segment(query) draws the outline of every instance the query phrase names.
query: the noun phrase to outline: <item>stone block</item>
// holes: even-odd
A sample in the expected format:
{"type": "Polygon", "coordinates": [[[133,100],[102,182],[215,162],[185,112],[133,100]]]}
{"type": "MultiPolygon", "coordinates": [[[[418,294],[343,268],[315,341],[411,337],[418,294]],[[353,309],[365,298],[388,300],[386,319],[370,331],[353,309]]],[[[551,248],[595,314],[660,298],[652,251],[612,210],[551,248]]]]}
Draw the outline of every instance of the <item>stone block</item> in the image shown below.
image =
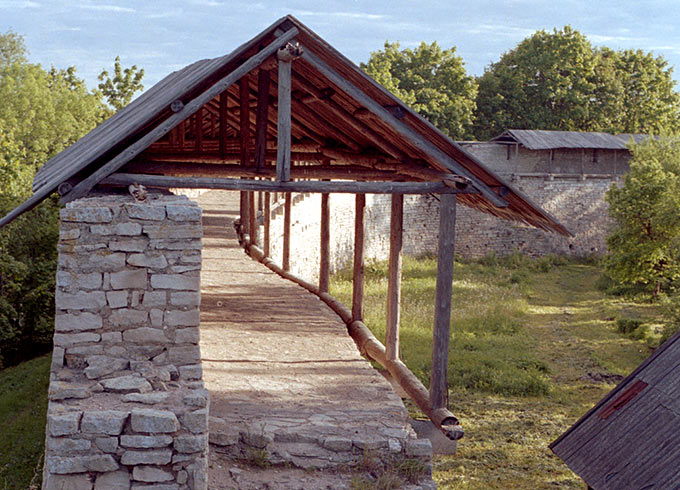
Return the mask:
{"type": "Polygon", "coordinates": [[[139,484],[132,484],[131,490],[179,490],[180,486],[175,483],[158,483],[153,485],[139,484]]]}
{"type": "Polygon", "coordinates": [[[61,347],[55,346],[53,350],[51,365],[51,372],[57,371],[63,368],[64,363],[64,359],[65,349],[61,347]]]}
{"type": "Polygon", "coordinates": [[[147,308],[152,307],[164,307],[167,303],[167,291],[145,291],[142,301],[142,305],[147,308]]]}
{"type": "Polygon", "coordinates": [[[418,457],[431,458],[433,453],[431,441],[428,439],[415,439],[407,441],[405,449],[405,455],[408,457],[418,457]]]}
{"type": "Polygon", "coordinates": [[[187,241],[166,239],[162,239],[158,240],[150,240],[150,248],[154,249],[163,250],[178,250],[182,251],[191,250],[202,250],[202,242],[199,240],[191,240],[187,241]]]}
{"type": "Polygon", "coordinates": [[[109,307],[113,309],[127,307],[128,305],[128,291],[107,291],[106,294],[107,300],[109,307]]]}
{"type": "Polygon", "coordinates": [[[182,346],[170,347],[168,350],[168,358],[171,363],[177,366],[181,366],[191,364],[197,364],[200,360],[200,350],[198,345],[189,345],[187,346],[182,346]]]}
{"type": "Polygon", "coordinates": [[[150,323],[153,327],[162,327],[163,325],[163,311],[159,309],[155,308],[156,309],[152,309],[149,313],[150,323]]]}
{"type": "Polygon", "coordinates": [[[180,310],[175,310],[165,311],[164,320],[164,324],[169,327],[198,327],[200,323],[200,314],[198,309],[194,308],[186,311],[180,310]]]}
{"type": "Polygon", "coordinates": [[[97,455],[66,457],[58,457],[54,456],[47,458],[46,463],[48,469],[51,473],[58,474],[63,474],[82,473],[90,471],[103,472],[115,471],[120,467],[110,454],[104,455],[97,455]]]}
{"type": "Polygon", "coordinates": [[[148,381],[142,377],[137,375],[128,375],[119,377],[102,380],[100,382],[106,392],[110,392],[127,394],[125,393],[147,393],[153,390],[148,381]]]}
{"type": "Polygon", "coordinates": [[[147,274],[145,269],[128,269],[119,272],[111,273],[110,280],[111,288],[115,290],[120,289],[145,289],[147,286],[147,274]]]}
{"type": "Polygon", "coordinates": [[[167,258],[163,254],[156,252],[149,252],[145,254],[140,253],[132,254],[128,257],[127,262],[130,265],[138,267],[144,267],[154,269],[162,269],[168,266],[167,258]]]}
{"type": "Polygon", "coordinates": [[[77,344],[91,342],[98,342],[101,338],[100,334],[89,332],[85,332],[81,333],[55,333],[53,339],[53,344],[59,346],[63,347],[67,347],[73,346],[77,344]]]}
{"type": "Polygon", "coordinates": [[[111,209],[107,207],[73,207],[69,208],[60,209],[60,218],[62,221],[71,222],[102,223],[110,223],[113,219],[113,214],[111,209]]]}
{"type": "Polygon", "coordinates": [[[69,399],[82,399],[90,397],[90,393],[87,387],[81,384],[77,384],[63,381],[59,381],[53,380],[50,384],[48,391],[48,399],[55,401],[69,399]]]}
{"type": "Polygon", "coordinates": [[[118,437],[101,437],[95,439],[95,444],[102,452],[107,453],[115,453],[118,449],[119,445],[118,444],[118,437]]]}
{"type": "Polygon", "coordinates": [[[142,227],[141,224],[134,222],[124,222],[116,225],[115,230],[115,234],[121,236],[132,236],[141,235],[142,231],[142,227]]]}
{"type": "Polygon", "coordinates": [[[127,212],[130,218],[153,221],[159,221],[165,219],[166,214],[164,206],[143,204],[125,204],[124,208],[127,212]]]}
{"type": "Polygon", "coordinates": [[[112,312],[109,318],[110,323],[115,326],[124,326],[126,327],[140,325],[144,325],[147,323],[148,315],[147,311],[120,308],[112,312]]]}
{"type": "Polygon", "coordinates": [[[134,309],[140,305],[141,291],[137,290],[133,290],[131,294],[131,305],[134,309]]]}
{"type": "Polygon", "coordinates": [[[156,435],[152,436],[136,435],[123,435],[120,439],[121,446],[135,448],[159,448],[166,447],[172,444],[173,438],[169,435],[156,435]]]}
{"type": "Polygon", "coordinates": [[[62,224],[59,231],[59,240],[62,241],[69,240],[73,240],[79,238],[81,233],[80,229],[77,227],[71,228],[67,228],[62,224]]]}
{"type": "Polygon", "coordinates": [[[199,291],[193,292],[185,292],[183,291],[175,292],[174,291],[170,293],[170,304],[174,306],[179,306],[198,307],[200,303],[201,296],[199,291]]]}
{"type": "Polygon", "coordinates": [[[55,296],[55,302],[57,310],[70,310],[99,309],[107,305],[105,293],[103,291],[81,292],[74,294],[66,293],[57,289],[55,296]]]}
{"type": "Polygon", "coordinates": [[[163,402],[168,398],[169,394],[166,392],[152,392],[150,393],[133,393],[127,394],[123,396],[123,401],[128,402],[141,403],[151,405],[155,405],[163,402]]]}
{"type": "Polygon", "coordinates": [[[48,452],[69,453],[76,451],[85,451],[91,449],[91,442],[86,439],[78,439],[59,437],[61,438],[48,437],[46,443],[48,452]]]}
{"type": "Polygon", "coordinates": [[[338,452],[351,451],[352,447],[352,440],[348,438],[339,437],[335,436],[331,436],[325,438],[322,443],[323,447],[331,451],[338,452]]]}
{"type": "Polygon", "coordinates": [[[209,395],[207,390],[197,390],[191,392],[187,394],[183,397],[183,402],[186,406],[193,407],[197,407],[201,408],[203,407],[207,407],[209,402],[209,395]]]}
{"type": "Polygon", "coordinates": [[[180,426],[176,416],[173,412],[165,410],[143,409],[137,409],[132,411],[131,422],[131,426],[133,431],[137,432],[154,434],[155,433],[169,433],[176,432],[180,426]]]}
{"type": "Polygon", "coordinates": [[[170,272],[175,273],[181,273],[193,271],[201,271],[201,267],[200,263],[195,265],[174,265],[170,267],[170,272]]]}
{"type": "Polygon", "coordinates": [[[202,378],[202,364],[196,364],[194,365],[187,365],[179,367],[179,374],[181,379],[188,380],[198,380],[202,378]]]}
{"type": "Polygon", "coordinates": [[[57,314],[55,318],[55,331],[60,332],[79,331],[96,330],[102,328],[102,319],[100,315],[87,312],[83,312],[79,314],[57,314]]]}
{"type": "Polygon", "coordinates": [[[199,253],[196,253],[192,254],[185,254],[181,255],[180,260],[182,263],[187,264],[200,264],[201,262],[201,254],[199,253]]]}
{"type": "Polygon", "coordinates": [[[163,330],[159,328],[144,327],[123,331],[123,340],[127,342],[143,344],[154,344],[152,343],[164,344],[168,342],[168,340],[163,330]]]}
{"type": "Polygon", "coordinates": [[[185,412],[181,418],[181,423],[186,429],[195,434],[205,433],[208,429],[208,412],[206,408],[193,411],[185,412]]]}
{"type": "Polygon", "coordinates": [[[175,240],[182,239],[202,238],[202,228],[200,223],[194,224],[184,224],[166,223],[168,222],[158,225],[144,225],[143,230],[144,234],[148,235],[150,239],[154,240],[167,239],[171,239],[175,240]]]}
{"type": "Polygon", "coordinates": [[[197,206],[193,205],[179,205],[167,204],[166,209],[168,219],[175,221],[201,221],[201,208],[197,206]]]}
{"type": "Polygon", "coordinates": [[[85,433],[90,433],[112,435],[118,435],[122,432],[124,424],[128,417],[129,412],[125,411],[103,410],[85,411],[84,410],[81,423],[81,431],[85,433]]]}
{"type": "MultiPolygon", "coordinates": [[[[91,345],[82,345],[67,347],[66,352],[67,364],[69,364],[69,357],[78,356],[82,357],[84,356],[99,355],[103,354],[103,347],[99,343],[91,345]]],[[[83,370],[85,367],[83,358],[82,363],[83,365],[78,368],[83,370]]],[[[70,334],[73,335],[86,335],[84,334],[70,334]]]]}
{"type": "Polygon", "coordinates": [[[115,235],[115,227],[112,225],[91,225],[90,228],[90,233],[93,235],[115,235]]]}
{"type": "Polygon", "coordinates": [[[145,250],[149,244],[148,239],[144,238],[132,238],[134,239],[118,240],[114,240],[110,241],[108,245],[109,249],[113,251],[130,252],[141,252],[145,250]]]}
{"type": "Polygon", "coordinates": [[[183,435],[175,436],[173,442],[173,446],[176,451],[182,453],[194,453],[206,450],[208,447],[208,434],[202,434],[200,435],[183,435]]]}
{"type": "Polygon", "coordinates": [[[57,286],[74,290],[92,290],[101,288],[102,284],[102,273],[97,272],[87,273],[80,273],[70,270],[58,270],[56,277],[56,284],[57,286]]]}
{"type": "Polygon", "coordinates": [[[150,482],[164,482],[171,481],[175,479],[174,475],[158,467],[140,465],[133,468],[133,481],[150,482]]]}
{"type": "Polygon", "coordinates": [[[118,343],[122,342],[122,333],[120,332],[104,332],[101,334],[101,338],[102,342],[114,343],[118,343]]]}
{"type": "Polygon", "coordinates": [[[180,274],[153,274],[151,277],[151,285],[153,288],[164,289],[179,290],[200,291],[200,276],[191,276],[180,274]]]}
{"type": "Polygon", "coordinates": [[[94,490],[130,490],[130,485],[131,485],[129,473],[126,468],[118,471],[105,473],[97,475],[94,490]]]}
{"type": "Polygon", "coordinates": [[[156,465],[164,465],[170,463],[172,458],[172,450],[154,450],[142,451],[128,450],[124,452],[121,458],[121,464],[128,465],[139,465],[143,464],[156,465]]]}
{"type": "Polygon", "coordinates": [[[60,490],[92,490],[92,480],[89,474],[57,475],[46,473],[42,488],[46,490],[51,490],[55,489],[60,490]]]}

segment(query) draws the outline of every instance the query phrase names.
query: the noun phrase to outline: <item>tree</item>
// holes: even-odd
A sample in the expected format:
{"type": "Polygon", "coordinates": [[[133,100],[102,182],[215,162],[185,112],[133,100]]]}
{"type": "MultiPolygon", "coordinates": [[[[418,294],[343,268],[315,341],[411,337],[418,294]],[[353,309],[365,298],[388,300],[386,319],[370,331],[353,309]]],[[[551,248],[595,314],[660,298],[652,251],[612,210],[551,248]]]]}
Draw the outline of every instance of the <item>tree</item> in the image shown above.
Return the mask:
{"type": "Polygon", "coordinates": [[[382,51],[373,52],[366,64],[361,63],[361,68],[398,97],[452,138],[463,139],[470,135],[475,107],[476,85],[474,78],[466,74],[462,59],[456,55],[455,47],[444,50],[435,42],[428,44],[423,42],[415,49],[400,49],[399,43],[386,42],[382,51]]]}
{"type": "Polygon", "coordinates": [[[641,143],[631,146],[630,172],[626,175],[622,187],[612,186],[606,195],[610,215],[614,223],[613,229],[607,240],[608,253],[605,259],[605,267],[612,278],[622,284],[640,286],[651,291],[654,295],[675,285],[680,277],[680,179],[680,139],[672,137],[663,137],[658,139],[650,138],[641,143]]]}
{"type": "Polygon", "coordinates": [[[24,42],[23,37],[9,30],[6,34],[0,34],[0,69],[15,62],[21,63],[27,61],[26,57],[27,51],[24,42]]]}
{"type": "Polygon", "coordinates": [[[101,83],[97,86],[103,94],[107,101],[116,111],[121,109],[129,103],[137,91],[143,90],[142,80],[144,75],[144,69],[138,69],[136,65],[123,69],[120,62],[120,57],[116,56],[114,66],[114,75],[112,79],[107,70],[103,70],[98,77],[101,83]]]}

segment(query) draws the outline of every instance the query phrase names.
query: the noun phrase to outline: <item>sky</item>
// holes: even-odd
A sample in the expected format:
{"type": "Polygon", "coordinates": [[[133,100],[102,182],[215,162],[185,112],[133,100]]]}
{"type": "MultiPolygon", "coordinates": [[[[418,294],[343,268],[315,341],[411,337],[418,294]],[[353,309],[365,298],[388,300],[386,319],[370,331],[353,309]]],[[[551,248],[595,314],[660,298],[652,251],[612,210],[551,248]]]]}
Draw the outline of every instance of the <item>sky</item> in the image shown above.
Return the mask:
{"type": "Polygon", "coordinates": [[[439,1],[417,0],[272,1],[220,0],[102,0],[0,0],[0,34],[11,30],[25,37],[30,61],[62,68],[74,65],[91,88],[96,87],[98,74],[105,68],[110,70],[117,55],[125,66],[136,65],[145,69],[144,85],[148,88],[169,73],[197,60],[227,54],[284,15],[292,14],[357,64],[368,59],[372,51],[380,50],[386,41],[399,41],[402,47],[415,47],[422,41],[436,41],[444,48],[455,46],[470,74],[479,75],[505,52],[539,29],[551,30],[568,24],[586,35],[594,45],[620,49],[642,49],[662,56],[675,68],[674,79],[680,78],[680,0],[459,0],[439,1]]]}

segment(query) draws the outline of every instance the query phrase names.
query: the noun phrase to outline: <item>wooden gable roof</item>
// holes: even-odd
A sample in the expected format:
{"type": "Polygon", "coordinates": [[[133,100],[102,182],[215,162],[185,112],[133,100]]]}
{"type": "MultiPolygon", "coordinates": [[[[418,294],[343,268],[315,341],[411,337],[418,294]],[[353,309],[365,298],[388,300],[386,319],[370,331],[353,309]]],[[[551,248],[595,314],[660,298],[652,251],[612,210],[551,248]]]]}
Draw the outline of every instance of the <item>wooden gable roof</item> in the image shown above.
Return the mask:
{"type": "MultiPolygon", "coordinates": [[[[493,215],[568,235],[564,226],[413,111],[296,19],[287,15],[227,56],[199,61],[169,75],[122,110],[45,164],[36,175],[33,187],[34,195],[0,221],[0,227],[32,207],[59,188],[64,202],[81,196],[115,172],[150,172],[165,157],[189,175],[202,164],[226,164],[240,136],[236,120],[242,100],[237,81],[247,76],[247,104],[256,103],[262,90],[269,90],[270,110],[276,112],[276,51],[290,40],[300,44],[303,55],[292,63],[292,92],[291,127],[294,164],[314,162],[329,166],[343,165],[346,180],[421,180],[442,182],[442,176],[458,176],[468,181],[474,192],[460,193],[458,202],[493,215]],[[271,74],[270,88],[261,88],[256,75],[264,69],[271,74]],[[215,143],[215,134],[221,129],[234,146],[227,141],[215,143]]],[[[277,130],[274,117],[266,127],[267,140],[275,141],[277,130]]],[[[267,178],[267,169],[261,167],[256,172],[267,178]]]]}
{"type": "Polygon", "coordinates": [[[655,352],[568,430],[550,445],[553,452],[558,456],[594,490],[630,488],[645,489],[677,488],[680,478],[680,332],[659,347],[655,352]]]}
{"type": "Polygon", "coordinates": [[[552,130],[524,130],[510,129],[491,139],[490,142],[507,143],[518,143],[530,150],[569,149],[592,149],[615,150],[627,150],[631,139],[637,143],[648,137],[647,135],[622,133],[617,135],[601,132],[560,131],[552,130]]]}

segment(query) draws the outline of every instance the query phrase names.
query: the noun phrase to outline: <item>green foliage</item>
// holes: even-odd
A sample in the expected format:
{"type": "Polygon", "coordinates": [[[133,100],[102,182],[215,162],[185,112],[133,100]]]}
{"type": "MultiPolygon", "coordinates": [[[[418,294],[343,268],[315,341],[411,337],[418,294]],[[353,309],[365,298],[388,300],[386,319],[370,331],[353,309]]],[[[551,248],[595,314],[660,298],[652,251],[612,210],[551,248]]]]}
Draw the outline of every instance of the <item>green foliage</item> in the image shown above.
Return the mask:
{"type": "Polygon", "coordinates": [[[675,131],[680,129],[680,97],[675,91],[672,70],[664,59],[638,50],[614,51],[607,48],[595,49],[585,36],[569,26],[552,32],[538,31],[501,57],[499,61],[492,64],[478,80],[479,85],[475,133],[477,139],[488,139],[507,129],[533,129],[645,133],[658,132],[660,128],[675,131]]]}
{"type": "Polygon", "coordinates": [[[673,335],[680,330],[680,295],[676,294],[667,300],[664,313],[665,321],[659,342],[661,344],[668,340],[673,335]]]}
{"type": "Polygon", "coordinates": [[[618,331],[624,334],[631,334],[640,327],[643,323],[640,319],[624,318],[620,318],[616,320],[616,324],[618,331]]]}
{"type": "Polygon", "coordinates": [[[120,110],[130,102],[137,91],[143,90],[142,80],[144,75],[144,70],[139,68],[135,65],[129,68],[123,69],[120,62],[120,57],[116,56],[114,64],[114,74],[112,78],[107,71],[103,70],[98,77],[101,83],[97,86],[110,105],[116,110],[120,110]]]}
{"type": "Polygon", "coordinates": [[[622,187],[612,186],[606,195],[610,215],[614,222],[614,227],[607,240],[609,250],[605,260],[606,270],[614,280],[622,284],[644,287],[655,295],[674,286],[680,276],[680,212],[680,140],[668,137],[657,139],[648,139],[631,147],[630,171],[626,176],[622,187]]]}
{"type": "Polygon", "coordinates": [[[461,139],[469,137],[475,108],[476,85],[474,78],[466,74],[462,58],[456,55],[455,48],[443,49],[435,42],[429,44],[422,42],[417,48],[400,50],[399,43],[385,42],[384,50],[371,53],[368,63],[360,65],[364,70],[389,90],[453,139],[461,139]]]}
{"type": "Polygon", "coordinates": [[[14,63],[24,63],[28,60],[26,59],[27,51],[24,42],[23,37],[12,31],[9,31],[4,34],[0,34],[0,69],[14,63]]]}

